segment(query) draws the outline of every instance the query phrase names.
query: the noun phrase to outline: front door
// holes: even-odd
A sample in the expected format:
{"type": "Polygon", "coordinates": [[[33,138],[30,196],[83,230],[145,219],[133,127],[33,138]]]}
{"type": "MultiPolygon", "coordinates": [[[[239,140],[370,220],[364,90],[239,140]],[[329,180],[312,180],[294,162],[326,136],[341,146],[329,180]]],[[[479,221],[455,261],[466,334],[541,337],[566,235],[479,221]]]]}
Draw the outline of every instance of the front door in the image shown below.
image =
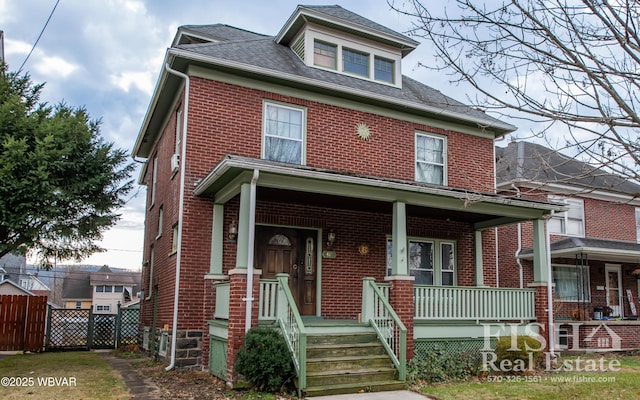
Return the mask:
{"type": "Polygon", "coordinates": [[[316,242],[317,233],[312,230],[266,226],[256,226],[256,242],[257,268],[262,269],[262,276],[266,279],[275,279],[277,273],[289,273],[289,285],[294,299],[301,315],[316,315],[316,309],[316,242]]]}
{"type": "Polygon", "coordinates": [[[606,265],[605,270],[607,304],[613,311],[611,316],[623,317],[622,312],[622,294],[621,273],[621,269],[620,265],[606,265]]]}

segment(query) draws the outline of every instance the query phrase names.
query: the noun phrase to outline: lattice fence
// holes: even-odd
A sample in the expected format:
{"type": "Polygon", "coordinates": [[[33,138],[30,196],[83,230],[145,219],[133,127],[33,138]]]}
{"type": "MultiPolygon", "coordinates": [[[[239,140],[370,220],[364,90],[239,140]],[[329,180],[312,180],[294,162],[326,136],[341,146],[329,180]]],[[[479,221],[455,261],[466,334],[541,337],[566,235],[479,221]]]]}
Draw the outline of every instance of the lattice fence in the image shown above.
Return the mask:
{"type": "Polygon", "coordinates": [[[496,342],[495,338],[491,338],[489,341],[489,349],[485,348],[486,344],[484,338],[474,339],[476,338],[453,338],[444,340],[439,339],[433,340],[419,340],[414,342],[414,357],[419,358],[424,358],[427,353],[435,351],[449,354],[450,355],[461,355],[463,354],[478,358],[478,360],[482,360],[482,351],[494,351],[496,342]]]}
{"type": "Polygon", "coordinates": [[[119,311],[121,311],[119,335],[119,344],[121,345],[136,344],[138,340],[139,330],[139,309],[124,309],[124,308],[119,311]]]}
{"type": "Polygon", "coordinates": [[[89,309],[50,309],[49,315],[47,348],[62,348],[66,349],[81,348],[89,348],[89,340],[90,318],[91,314],[89,309]]]}

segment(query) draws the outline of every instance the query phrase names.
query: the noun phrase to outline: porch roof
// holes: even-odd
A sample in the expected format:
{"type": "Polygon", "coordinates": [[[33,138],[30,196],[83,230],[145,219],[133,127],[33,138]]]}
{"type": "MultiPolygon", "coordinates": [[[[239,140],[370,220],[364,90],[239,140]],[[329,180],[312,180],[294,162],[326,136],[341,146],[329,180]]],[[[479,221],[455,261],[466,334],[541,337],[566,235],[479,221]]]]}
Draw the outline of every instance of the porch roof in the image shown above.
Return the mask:
{"type": "MultiPolygon", "coordinates": [[[[583,254],[586,255],[588,260],[594,260],[614,262],[640,263],[640,243],[625,241],[591,238],[568,237],[550,243],[550,253],[552,258],[573,258],[577,255],[583,254]]],[[[533,259],[533,250],[530,248],[522,251],[520,258],[525,259],[533,259]]]]}
{"type": "Polygon", "coordinates": [[[389,203],[403,202],[409,205],[437,210],[457,216],[464,220],[473,221],[475,229],[483,229],[528,220],[541,218],[552,211],[562,211],[564,207],[545,202],[506,197],[490,193],[484,193],[403,180],[352,174],[341,171],[294,165],[233,155],[228,155],[205,177],[196,184],[194,195],[212,197],[217,204],[225,204],[239,193],[241,185],[251,182],[254,170],[260,171],[256,186],[273,189],[297,191],[310,194],[337,196],[348,198],[389,203]]]}

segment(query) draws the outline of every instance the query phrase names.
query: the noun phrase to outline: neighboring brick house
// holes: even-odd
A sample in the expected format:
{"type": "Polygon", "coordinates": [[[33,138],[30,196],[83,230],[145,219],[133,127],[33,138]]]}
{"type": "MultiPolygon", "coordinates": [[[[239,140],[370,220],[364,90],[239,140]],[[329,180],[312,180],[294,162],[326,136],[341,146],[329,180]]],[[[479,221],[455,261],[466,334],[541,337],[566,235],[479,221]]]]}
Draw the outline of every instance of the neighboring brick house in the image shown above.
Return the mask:
{"type": "MultiPolygon", "coordinates": [[[[506,148],[496,148],[498,192],[513,196],[562,203],[568,210],[553,215],[548,222],[552,274],[554,286],[554,309],[557,332],[556,342],[559,348],[598,347],[597,341],[587,340],[588,334],[596,332],[607,314],[610,319],[606,320],[607,329],[598,329],[608,334],[612,332],[620,336],[622,348],[640,348],[640,324],[637,320],[640,292],[640,186],[629,181],[537,144],[521,141],[509,143],[506,148]],[[572,339],[572,328],[566,321],[584,321],[579,343],[572,339]]],[[[500,228],[498,284],[504,287],[522,287],[535,280],[530,261],[532,257],[531,224],[520,224],[500,228]]],[[[614,341],[604,341],[604,347],[609,347],[614,341]]]]}
{"type": "Polygon", "coordinates": [[[259,324],[280,326],[293,351],[301,391],[320,394],[323,380],[332,382],[331,391],[383,390],[385,378],[374,374],[364,383],[347,382],[353,375],[332,367],[306,374],[318,359],[305,351],[317,341],[335,334],[371,332],[382,340],[396,369],[391,380],[403,380],[406,361],[435,343],[454,340],[478,342],[483,336],[483,321],[546,319],[546,257],[536,257],[534,264],[539,286],[518,290],[496,289],[495,226],[534,220],[536,254],[545,254],[544,217],[560,207],[544,202],[495,195],[494,166],[494,140],[516,129],[402,74],[402,61],[419,43],[338,6],[298,6],[276,36],[266,36],[225,25],[181,26],[166,54],[162,70],[132,154],[145,163],[139,182],[148,186],[141,311],[144,348],[167,357],[168,367],[204,368],[234,384],[237,377],[232,365],[248,328],[259,324]]]}

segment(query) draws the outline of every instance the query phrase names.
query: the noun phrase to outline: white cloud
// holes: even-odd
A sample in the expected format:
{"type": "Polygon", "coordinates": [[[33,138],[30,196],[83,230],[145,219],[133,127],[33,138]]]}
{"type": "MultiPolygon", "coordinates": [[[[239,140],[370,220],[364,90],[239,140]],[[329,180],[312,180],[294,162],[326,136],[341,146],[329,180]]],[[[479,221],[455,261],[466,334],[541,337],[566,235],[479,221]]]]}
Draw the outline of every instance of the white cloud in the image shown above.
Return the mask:
{"type": "Polygon", "coordinates": [[[59,77],[66,78],[75,72],[79,68],[78,66],[68,62],[61,58],[56,56],[43,56],[38,59],[38,63],[33,67],[37,72],[44,76],[51,77],[59,77]]]}
{"type": "Polygon", "coordinates": [[[13,40],[9,39],[5,31],[5,56],[16,55],[22,55],[26,56],[30,50],[32,45],[22,41],[13,40]]]}
{"type": "Polygon", "coordinates": [[[148,71],[127,71],[111,75],[111,83],[126,92],[129,92],[132,86],[137,88],[150,96],[153,91],[155,76],[152,71],[146,70],[148,71]]]}

